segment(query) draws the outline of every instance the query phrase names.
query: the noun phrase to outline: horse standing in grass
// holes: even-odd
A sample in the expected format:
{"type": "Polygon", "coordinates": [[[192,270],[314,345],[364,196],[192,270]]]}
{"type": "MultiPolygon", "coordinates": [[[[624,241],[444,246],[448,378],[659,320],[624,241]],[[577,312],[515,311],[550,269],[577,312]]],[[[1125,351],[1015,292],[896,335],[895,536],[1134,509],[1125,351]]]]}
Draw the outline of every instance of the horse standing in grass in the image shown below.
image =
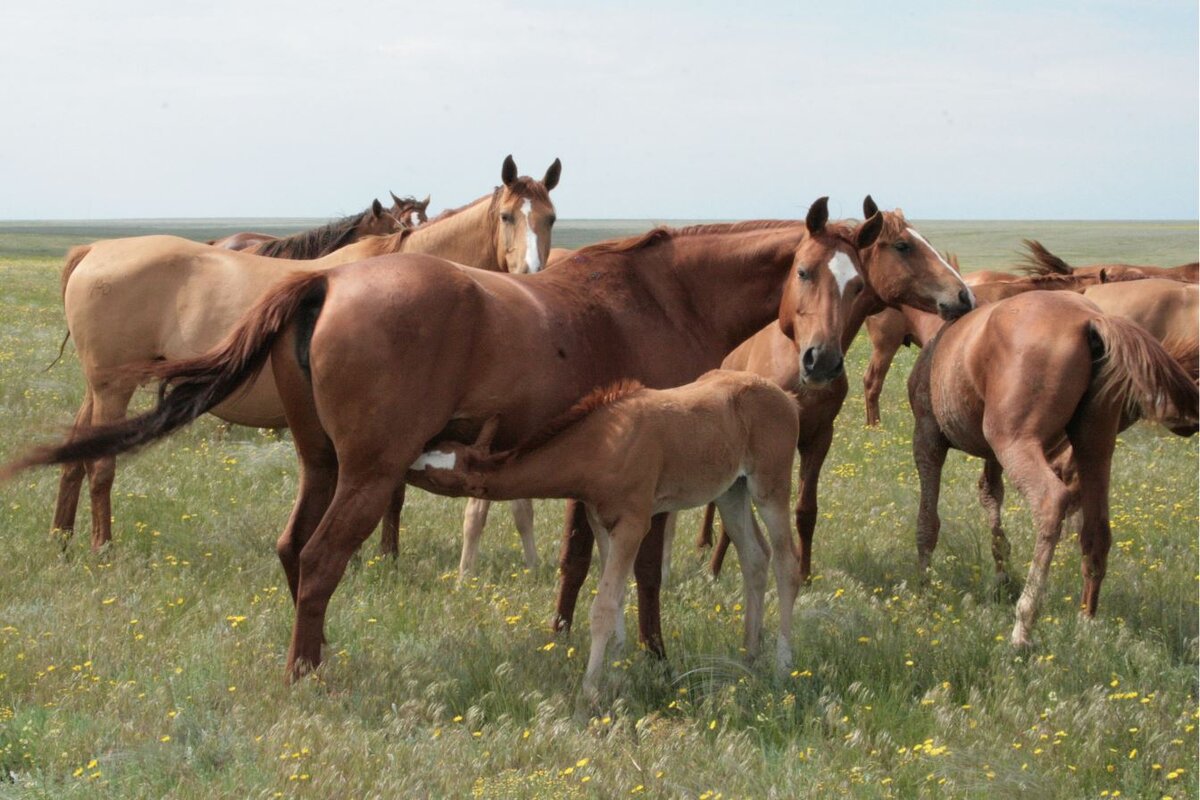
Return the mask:
{"type": "MultiPolygon", "coordinates": [[[[148,369],[164,381],[157,407],[145,415],[77,434],[58,446],[39,450],[7,468],[113,457],[166,435],[233,396],[269,362],[301,463],[300,495],[277,547],[297,609],[286,673],[292,679],[320,664],[327,604],[351,557],[371,531],[422,452],[442,441],[473,442],[486,421],[498,415],[497,446],[510,447],[527,438],[594,388],[631,376],[650,386],[678,386],[719,365],[723,356],[778,313],[782,288],[816,214],[826,209],[820,202],[806,223],[758,222],[652,230],[645,235],[580,250],[563,268],[530,275],[507,275],[462,267],[434,257],[402,254],[284,279],[258,303],[220,347],[199,358],[151,365],[148,369]]],[[[912,302],[958,314],[965,310],[958,277],[927,269],[923,261],[896,261],[883,286],[909,288],[912,302]]],[[[641,639],[662,654],[656,598],[639,584],[641,639]]],[[[857,229],[830,227],[852,249],[874,239],[882,222],[877,216],[857,229]]]]}
{"type": "Polygon", "coordinates": [[[1030,292],[982,307],[943,329],[923,350],[909,378],[909,397],[915,420],[913,450],[922,488],[917,528],[918,565],[923,574],[927,570],[940,528],[937,506],[942,469],[949,447],[986,459],[986,475],[998,480],[1003,469],[1034,511],[1037,537],[1030,573],[1019,600],[1011,639],[1014,646],[1026,646],[1041,604],[1052,557],[1073,494],[1051,463],[1069,447],[1082,515],[1081,543],[1083,579],[1082,608],[1088,617],[1095,615],[1111,540],[1108,512],[1110,469],[1117,433],[1132,406],[1147,417],[1176,426],[1196,424],[1198,387],[1149,333],[1127,320],[1104,315],[1088,300],[1067,292],[1030,292]]]}
{"type": "MultiPolygon", "coordinates": [[[[459,445],[425,454],[428,481],[441,490],[499,499],[538,497],[574,498],[584,504],[605,556],[598,591],[591,610],[591,648],[583,685],[585,693],[595,696],[608,642],[624,613],[623,596],[634,559],[655,514],[690,508],[714,500],[721,508],[730,534],[738,543],[745,580],[745,650],[752,659],[760,647],[768,562],[772,555],[780,602],[780,627],[776,662],[781,671],[790,668],[792,608],[800,585],[788,514],[793,447],[797,432],[796,412],[791,397],[771,382],[749,373],[715,370],[684,386],[663,390],[647,389],[632,381],[593,392],[542,433],[510,451],[488,455],[486,445],[469,448],[459,445]],[[751,504],[758,509],[771,538],[767,547],[753,520],[751,504]]],[[[803,341],[810,341],[808,332],[796,332],[803,341]]]]}
{"type": "Polygon", "coordinates": [[[1120,263],[1101,263],[1079,267],[1073,267],[1050,251],[1038,241],[1025,239],[1023,243],[1027,250],[1022,269],[1031,274],[1095,275],[1100,283],[1111,282],[1151,277],[1194,283],[1200,282],[1200,263],[1193,262],[1172,267],[1163,267],[1151,265],[1135,265],[1120,263]]]}
{"type": "MultiPolygon", "coordinates": [[[[101,241],[71,251],[61,279],[69,334],[73,338],[88,387],[75,421],[76,430],[123,419],[140,379],[127,368],[150,361],[187,358],[217,345],[248,309],[287,273],[313,273],[382,253],[429,252],[492,271],[539,270],[548,253],[555,210],[548,194],[558,182],[561,165],[556,159],[542,181],[520,176],[510,155],[502,166],[502,185],[489,195],[416,229],[404,229],[388,236],[369,237],[318,259],[305,261],[271,258],[213,247],[172,236],[147,236],[101,241]]],[[[52,528],[69,536],[74,528],[79,495],[86,469],[91,491],[93,550],[111,540],[111,489],[115,473],[115,459],[108,457],[85,464],[66,464],[60,482],[52,528]]],[[[287,422],[272,379],[265,377],[212,410],[228,422],[257,427],[283,427],[287,422]]],[[[385,520],[383,536],[384,550],[394,552],[400,496],[385,520]]]]}
{"type": "Polygon", "coordinates": [[[363,212],[328,223],[315,229],[284,237],[254,232],[241,232],[207,242],[211,245],[235,251],[246,251],[270,257],[303,260],[320,258],[368,236],[388,235],[402,229],[414,227],[427,220],[424,210],[430,200],[418,201],[411,197],[399,198],[392,194],[394,203],[392,208],[385,210],[377,198],[372,206],[363,212]]]}

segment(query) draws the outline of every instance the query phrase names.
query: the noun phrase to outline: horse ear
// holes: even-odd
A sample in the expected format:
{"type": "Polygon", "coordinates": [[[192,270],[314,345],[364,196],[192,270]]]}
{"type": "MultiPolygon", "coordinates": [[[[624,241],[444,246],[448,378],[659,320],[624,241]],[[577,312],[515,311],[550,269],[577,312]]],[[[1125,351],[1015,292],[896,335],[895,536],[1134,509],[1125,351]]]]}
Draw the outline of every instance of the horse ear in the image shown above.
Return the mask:
{"type": "Polygon", "coordinates": [[[432,196],[427,194],[426,198],[421,202],[416,204],[422,211],[426,210],[429,204],[432,196]]]}
{"type": "Polygon", "coordinates": [[[553,190],[557,185],[559,181],[561,172],[561,161],[557,157],[546,172],[542,182],[547,191],[553,190]]]}
{"type": "Polygon", "coordinates": [[[379,217],[383,212],[383,206],[377,198],[373,202],[371,207],[372,213],[374,217],[379,217]]]}
{"type": "Polygon", "coordinates": [[[511,186],[518,176],[517,167],[511,154],[506,157],[503,163],[501,176],[504,186],[511,186]]]}
{"type": "Polygon", "coordinates": [[[823,232],[829,217],[828,204],[828,197],[824,196],[819,198],[811,205],[806,218],[806,225],[810,234],[814,235],[818,235],[823,232]]]}
{"type": "Polygon", "coordinates": [[[402,201],[393,191],[389,190],[389,193],[392,198],[395,207],[399,207],[402,205],[402,201]]]}
{"type": "Polygon", "coordinates": [[[864,199],[863,204],[863,209],[864,219],[868,219],[876,214],[879,210],[875,202],[871,196],[867,195],[864,199]]]}
{"type": "Polygon", "coordinates": [[[1099,283],[1104,284],[1110,282],[1108,273],[1106,268],[1101,268],[1099,271],[1099,283]]]}
{"type": "Polygon", "coordinates": [[[860,250],[870,247],[877,239],[882,231],[883,223],[883,218],[881,213],[877,209],[858,229],[856,233],[856,247],[860,250]]]}

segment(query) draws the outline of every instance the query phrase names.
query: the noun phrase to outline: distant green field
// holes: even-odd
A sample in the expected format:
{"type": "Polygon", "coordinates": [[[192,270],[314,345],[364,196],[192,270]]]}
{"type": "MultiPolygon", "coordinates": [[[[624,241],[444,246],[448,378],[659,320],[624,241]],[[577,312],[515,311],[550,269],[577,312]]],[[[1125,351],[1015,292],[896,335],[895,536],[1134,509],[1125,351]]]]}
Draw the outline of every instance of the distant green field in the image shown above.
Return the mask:
{"type": "MultiPolygon", "coordinates": [[[[681,519],[673,579],[664,591],[665,667],[633,649],[613,661],[604,710],[589,718],[575,710],[588,645],[585,601],[574,633],[555,639],[546,629],[553,602],[561,503],[538,502],[539,568],[526,572],[506,508],[494,508],[476,580],[454,587],[463,501],[411,493],[396,563],[379,559],[370,540],[331,602],[326,667],[290,690],[281,681],[291,622],[290,598],[273,549],[295,494],[295,460],[287,434],[219,426],[209,417],[119,466],[114,501],[115,543],[98,557],[88,552],[85,490],[78,534],[63,555],[47,535],[58,477],[51,469],[27,473],[0,489],[0,797],[126,797],[755,797],[1186,798],[1198,795],[1198,658],[1200,650],[1197,444],[1141,424],[1122,434],[1115,459],[1112,504],[1114,544],[1097,620],[1078,619],[1078,543],[1070,531],[1060,544],[1035,649],[1024,655],[1007,646],[1013,606],[992,598],[990,540],[974,491],[979,462],[951,454],[941,502],[943,528],[930,588],[918,590],[913,539],[917,492],[904,381],[914,353],[902,350],[882,401],[883,429],[865,429],[859,381],[867,355],[862,341],[847,356],[852,387],[823,476],[813,584],[799,598],[794,674],[777,678],[769,661],[748,666],[740,660],[741,600],[736,568],[713,583],[690,546],[698,514],[681,519]]],[[[47,372],[64,332],[57,270],[67,246],[105,236],[170,231],[200,239],[237,229],[290,230],[305,220],[159,223],[0,224],[0,460],[65,430],[81,398],[82,383],[73,353],[47,372]]],[[[1069,262],[1181,263],[1197,258],[1197,223],[927,222],[918,226],[937,247],[956,252],[967,270],[1013,264],[1022,238],[1037,238],[1069,262]]],[[[651,221],[563,221],[555,229],[557,247],[646,230],[651,221]]],[[[1027,565],[1033,533],[1025,505],[1010,486],[1005,514],[1017,564],[1027,565]]],[[[768,599],[768,635],[777,625],[773,591],[768,599]]]]}

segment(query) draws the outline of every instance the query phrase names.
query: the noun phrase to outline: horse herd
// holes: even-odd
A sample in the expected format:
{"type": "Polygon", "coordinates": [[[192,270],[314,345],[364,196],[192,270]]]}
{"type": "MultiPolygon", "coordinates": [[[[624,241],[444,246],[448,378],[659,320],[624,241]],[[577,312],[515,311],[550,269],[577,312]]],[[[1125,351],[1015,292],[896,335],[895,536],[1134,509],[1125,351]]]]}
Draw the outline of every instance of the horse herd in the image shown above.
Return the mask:
{"type": "Polygon", "coordinates": [[[1035,244],[1029,273],[960,273],[896,210],[882,212],[868,196],[862,223],[829,220],[826,197],[815,201],[803,221],[755,221],[663,229],[570,251],[550,249],[559,161],[539,180],[520,175],[509,156],[498,188],[467,205],[426,221],[427,200],[399,199],[288,240],[251,233],[203,244],[165,235],[99,241],[69,252],[62,283],[66,319],[88,386],[71,435],[3,467],[0,478],[38,464],[63,464],[53,527],[70,535],[85,475],[89,481],[93,548],[110,541],[115,457],[163,437],[208,411],[236,424],[290,428],[300,464],[299,496],[277,545],[296,611],[285,676],[292,680],[320,664],[327,605],[352,556],[383,518],[382,550],[394,553],[406,485],[472,498],[466,516],[460,575],[473,569],[489,502],[512,499],[528,562],[534,559],[531,497],[568,498],[555,627],[569,627],[596,541],[604,564],[591,615],[591,649],[583,688],[594,694],[610,638],[621,631],[623,592],[631,570],[637,582],[640,641],[662,656],[659,596],[677,510],[711,503],[701,540],[711,542],[714,507],[725,524],[712,564],[718,571],[729,541],[737,548],[745,595],[745,646],[751,657],[759,650],[768,570],[773,567],[780,605],[777,665],[790,664],[792,605],[811,572],[818,478],[847,389],[842,355],[865,320],[876,350],[867,381],[868,421],[878,422],[878,387],[900,342],[924,345],[908,386],[916,424],[913,446],[921,487],[917,542],[923,571],[937,542],[940,471],[951,446],[985,459],[979,495],[990,516],[998,578],[1007,580],[1009,550],[1000,521],[1004,470],[1032,508],[1038,532],[1033,564],[1017,605],[1013,645],[1027,645],[1065,516],[1080,511],[1084,613],[1094,616],[1109,548],[1108,482],[1116,434],[1140,416],[1184,435],[1197,431],[1197,264],[1169,269],[1110,264],[1073,270],[1035,244]],[[154,410],[126,419],[131,395],[147,379],[160,382],[154,410]],[[788,505],[796,450],[801,456],[795,539],[788,505]]]}

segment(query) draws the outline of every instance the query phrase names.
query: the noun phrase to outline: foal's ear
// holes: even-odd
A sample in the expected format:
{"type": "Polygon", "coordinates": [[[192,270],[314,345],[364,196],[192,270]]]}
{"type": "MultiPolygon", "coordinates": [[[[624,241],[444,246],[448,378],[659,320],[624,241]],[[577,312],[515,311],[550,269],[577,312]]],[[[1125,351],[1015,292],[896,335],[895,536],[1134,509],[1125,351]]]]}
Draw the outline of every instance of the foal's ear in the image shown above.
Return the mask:
{"type": "Polygon", "coordinates": [[[819,198],[811,205],[806,218],[806,225],[809,233],[815,236],[823,232],[829,217],[828,204],[828,197],[824,196],[819,198]]]}
{"type": "Polygon", "coordinates": [[[383,206],[377,198],[373,202],[371,208],[372,213],[374,217],[378,218],[383,212],[383,206]]]}
{"type": "Polygon", "coordinates": [[[518,175],[517,167],[510,153],[505,159],[502,166],[502,181],[505,186],[511,186],[513,182],[517,179],[518,175]]]}
{"type": "Polygon", "coordinates": [[[863,211],[864,219],[868,219],[876,214],[879,210],[875,202],[871,196],[867,195],[864,199],[863,204],[863,211]]]}
{"type": "Polygon", "coordinates": [[[877,239],[882,231],[883,223],[883,218],[881,213],[877,209],[858,229],[856,233],[856,247],[860,250],[870,247],[877,239]]]}
{"type": "Polygon", "coordinates": [[[557,157],[547,170],[542,182],[547,191],[553,190],[557,185],[559,181],[561,173],[561,161],[557,157]]]}

